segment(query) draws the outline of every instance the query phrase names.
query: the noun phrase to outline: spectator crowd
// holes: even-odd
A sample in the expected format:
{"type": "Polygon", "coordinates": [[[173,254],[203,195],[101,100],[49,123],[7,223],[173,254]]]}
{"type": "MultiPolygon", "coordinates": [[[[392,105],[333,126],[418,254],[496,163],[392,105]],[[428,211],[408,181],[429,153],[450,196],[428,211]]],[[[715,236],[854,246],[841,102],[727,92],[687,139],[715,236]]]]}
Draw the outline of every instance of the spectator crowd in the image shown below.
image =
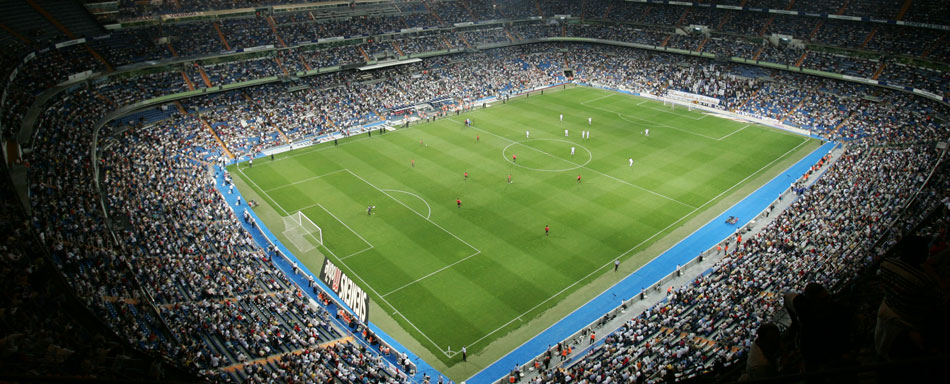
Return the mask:
{"type": "MultiPolygon", "coordinates": [[[[24,258],[23,249],[3,248],[6,266],[61,272],[82,303],[137,351],[164,357],[206,378],[253,382],[307,382],[320,381],[407,382],[409,364],[392,364],[371,346],[343,341],[347,330],[334,321],[334,308],[311,301],[298,286],[274,264],[275,251],[259,247],[240,224],[242,208],[230,208],[224,196],[233,192],[215,181],[230,177],[214,165],[228,152],[238,157],[253,156],[265,149],[330,133],[355,131],[370,123],[398,118],[413,106],[428,104],[435,116],[485,97],[502,97],[568,81],[660,96],[674,90],[718,98],[720,109],[796,127],[848,144],[817,181],[801,180],[795,201],[762,230],[732,247],[711,272],[671,292],[664,302],[632,318],[582,361],[562,368],[546,357],[537,382],[652,382],[706,372],[754,353],[776,369],[771,319],[790,303],[782,301],[784,292],[801,291],[804,302],[825,304],[822,289],[832,293],[873,262],[878,239],[893,247],[899,234],[912,231],[922,216],[946,204],[947,172],[932,173],[941,158],[934,144],[947,139],[946,105],[905,92],[728,61],[650,50],[586,43],[535,43],[480,50],[470,48],[554,37],[587,37],[781,63],[920,86],[942,95],[950,91],[946,73],[912,65],[889,55],[923,55],[947,62],[948,53],[940,35],[909,36],[919,30],[896,26],[864,26],[792,16],[744,15],[716,8],[706,12],[668,5],[625,2],[520,1],[499,3],[478,0],[409,2],[393,13],[385,2],[377,14],[346,21],[304,13],[153,25],[114,32],[111,40],[40,51],[24,63],[21,58],[37,47],[12,42],[2,55],[4,82],[14,70],[2,111],[3,137],[14,135],[36,99],[75,73],[158,59],[269,45],[282,48],[232,60],[185,59],[150,71],[96,78],[53,94],[38,113],[29,161],[30,221],[10,229],[24,239],[31,233],[50,256],[48,266],[24,258]],[[165,105],[156,117],[97,124],[117,108],[163,95],[263,78],[282,77],[284,81],[197,96],[165,105]],[[347,36],[367,30],[374,35],[412,26],[450,26],[455,23],[570,14],[599,22],[562,24],[536,21],[414,32],[388,39],[324,45],[296,45],[324,37],[347,36]],[[760,37],[781,32],[846,48],[864,45],[882,55],[872,59],[768,45],[760,37]],[[334,69],[375,56],[435,51],[454,50],[416,63],[364,72],[334,69]],[[666,25],[710,24],[726,34],[709,37],[674,35],[666,25]],[[155,36],[173,36],[159,44],[155,36]],[[98,49],[104,62],[89,53],[98,49]],[[308,70],[310,76],[290,77],[308,70]]],[[[121,2],[121,12],[132,17],[286,3],[282,1],[121,2]]],[[[867,15],[894,14],[877,0],[824,3],[763,0],[749,6],[867,15]]],[[[36,334],[28,319],[4,312],[10,323],[65,359],[96,360],[49,342],[54,336],[36,334]]],[[[801,347],[809,369],[844,358],[847,341],[828,340],[837,348],[801,347]]],[[[4,338],[6,355],[35,356],[39,351],[22,351],[19,338],[4,338]]],[[[934,3],[916,0],[908,15],[925,21],[934,3]]],[[[5,280],[15,292],[42,291],[33,281],[5,280]]],[[[94,352],[97,358],[124,353],[118,345],[94,352]]],[[[903,306],[890,300],[896,316],[909,316],[903,306]]],[[[101,336],[78,334],[71,345],[101,336]]],[[[51,318],[46,323],[66,324],[67,319],[51,318]]]]}

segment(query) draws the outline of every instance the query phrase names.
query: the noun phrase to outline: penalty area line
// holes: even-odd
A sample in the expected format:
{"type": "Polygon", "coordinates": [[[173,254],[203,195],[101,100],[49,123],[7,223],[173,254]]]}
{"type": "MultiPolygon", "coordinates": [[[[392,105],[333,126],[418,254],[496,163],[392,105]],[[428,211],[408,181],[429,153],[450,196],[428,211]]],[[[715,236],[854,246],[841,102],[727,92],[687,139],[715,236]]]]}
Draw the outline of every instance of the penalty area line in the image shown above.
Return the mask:
{"type": "MultiPolygon", "coordinates": [[[[711,203],[772,165],[776,162],[784,158],[808,142],[807,137],[803,142],[784,153],[724,191],[693,210],[659,231],[614,258],[615,259],[621,258],[640,247],[657,236],[673,227],[687,218],[703,207],[711,203]]],[[[465,346],[470,348],[491,335],[518,321],[524,316],[578,284],[604,268],[608,268],[613,265],[613,260],[595,269],[590,273],[538,304],[480,338],[465,346]]],[[[581,307],[579,307],[571,312],[572,314],[581,307]]],[[[570,315],[570,313],[563,317],[565,318],[570,315]]]]}

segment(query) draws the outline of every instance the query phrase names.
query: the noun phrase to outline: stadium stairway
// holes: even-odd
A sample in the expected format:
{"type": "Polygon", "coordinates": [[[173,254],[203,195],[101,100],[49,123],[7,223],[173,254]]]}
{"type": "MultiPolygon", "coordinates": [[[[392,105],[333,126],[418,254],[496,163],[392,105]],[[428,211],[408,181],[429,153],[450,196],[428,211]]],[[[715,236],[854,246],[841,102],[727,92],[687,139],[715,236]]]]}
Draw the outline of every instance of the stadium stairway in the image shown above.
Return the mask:
{"type": "Polygon", "coordinates": [[[282,48],[286,48],[287,46],[285,42],[282,38],[278,32],[276,23],[273,18],[273,16],[268,16],[267,18],[267,22],[270,27],[271,30],[282,48]]]}
{"type": "Polygon", "coordinates": [[[921,58],[925,59],[935,50],[942,47],[950,32],[944,32],[936,42],[930,46],[922,53],[921,58]]]}
{"type": "Polygon", "coordinates": [[[458,3],[468,14],[471,18],[471,20],[478,20],[478,19],[471,10],[466,1],[459,1],[458,3]]]}
{"type": "Polygon", "coordinates": [[[768,29],[774,21],[775,16],[773,14],[761,29],[758,35],[758,36],[763,37],[764,37],[768,29]]]}
{"type": "Polygon", "coordinates": [[[297,56],[307,71],[312,71],[313,69],[309,64],[303,57],[302,54],[298,54],[297,56]]]}
{"type": "Polygon", "coordinates": [[[52,27],[36,10],[31,8],[26,2],[15,1],[0,2],[0,23],[5,26],[4,30],[13,31],[11,34],[20,35],[21,39],[29,44],[33,42],[32,40],[37,40],[45,44],[47,41],[58,40],[62,34],[57,29],[52,27]],[[25,36],[32,36],[29,40],[25,36]]]}
{"type": "Polygon", "coordinates": [[[808,41],[814,41],[815,37],[816,37],[818,32],[823,25],[823,20],[820,20],[815,26],[809,34],[808,39],[808,41]]]}
{"type": "Polygon", "coordinates": [[[836,15],[843,15],[847,8],[850,2],[850,0],[845,0],[842,4],[842,5],[838,10],[836,13],[836,15]]]}
{"type": "Polygon", "coordinates": [[[426,9],[432,14],[434,18],[438,21],[439,25],[444,25],[444,21],[439,16],[432,8],[429,4],[428,0],[423,0],[423,3],[426,9]]]}
{"type": "Polygon", "coordinates": [[[9,36],[0,36],[0,43],[5,44],[9,44],[8,42],[9,38],[13,38],[18,40],[27,45],[31,45],[31,41],[24,36],[12,29],[0,21],[0,28],[9,34],[9,36]]]}
{"type": "MultiPolygon", "coordinates": [[[[187,111],[184,108],[180,101],[175,101],[175,103],[176,107],[181,115],[187,115],[187,111]]],[[[187,79],[187,76],[185,76],[186,81],[187,81],[191,82],[187,79]]],[[[193,89],[195,88],[191,87],[193,91],[193,89]]]]}
{"type": "Polygon", "coordinates": [[[709,38],[704,38],[700,43],[696,49],[697,52],[702,52],[703,49],[709,40],[709,38]]]}
{"type": "Polygon", "coordinates": [[[863,49],[865,49],[870,41],[871,41],[876,34],[878,30],[879,26],[875,26],[872,30],[866,37],[862,43],[860,47],[863,49]]]}
{"type": "Polygon", "coordinates": [[[874,80],[877,80],[883,72],[885,68],[886,64],[886,61],[882,60],[871,78],[874,80]]]}
{"type": "Polygon", "coordinates": [[[901,21],[911,6],[912,2],[912,0],[905,0],[896,18],[897,21],[901,21]]]}
{"type": "Polygon", "coordinates": [[[677,27],[678,27],[682,26],[689,14],[690,10],[691,7],[687,7],[683,12],[675,25],[677,27]]]}
{"type": "Polygon", "coordinates": [[[805,50],[802,54],[796,61],[794,65],[796,67],[801,68],[803,63],[805,60],[807,56],[809,51],[805,50]]]}
{"type": "Polygon", "coordinates": [[[73,34],[63,25],[56,20],[52,15],[42,8],[39,4],[32,0],[27,0],[27,3],[38,13],[43,16],[46,20],[60,31],[66,36],[70,39],[76,39],[77,37],[73,34]]]}
{"type": "Polygon", "coordinates": [[[216,131],[207,123],[207,121],[202,118],[198,117],[198,119],[203,126],[211,133],[217,143],[222,149],[227,157],[230,159],[234,159],[235,157],[227,147],[218,135],[216,131]]]}
{"type": "Polygon", "coordinates": [[[220,24],[218,21],[214,21],[213,26],[218,35],[219,38],[226,50],[231,50],[230,46],[226,38],[221,29],[220,24]]]}
{"type": "Polygon", "coordinates": [[[764,52],[765,46],[763,46],[759,48],[759,49],[755,54],[753,58],[754,61],[758,61],[760,56],[764,52]]]}
{"type": "MultiPolygon", "coordinates": [[[[78,37],[68,28],[57,20],[53,15],[37,2],[33,0],[27,0],[27,3],[38,13],[47,19],[47,21],[58,29],[70,39],[77,39],[78,37]]],[[[112,66],[97,52],[87,44],[82,44],[91,56],[102,63],[109,72],[113,71],[112,66]]],[[[61,13],[62,9],[58,6],[54,5],[54,9],[61,13]]],[[[82,12],[88,12],[84,9],[81,9],[82,12]]],[[[81,30],[88,31],[86,28],[81,30]]],[[[55,4],[60,4],[60,2],[56,2],[55,4]]]]}
{"type": "Polygon", "coordinates": [[[717,25],[716,29],[718,30],[722,30],[723,26],[724,25],[732,18],[733,14],[734,13],[727,13],[722,17],[717,25]]]}
{"type": "Polygon", "coordinates": [[[203,66],[200,65],[196,67],[203,81],[207,88],[211,88],[214,86],[213,85],[207,73],[204,69],[203,66]]]}
{"type": "Polygon", "coordinates": [[[60,23],[71,32],[80,37],[91,37],[103,35],[107,32],[95,21],[85,8],[75,1],[50,0],[31,0],[48,12],[56,21],[60,23]]]}
{"type": "Polygon", "coordinates": [[[273,58],[281,72],[282,73],[287,76],[288,72],[281,61],[280,58],[275,56],[273,58]]]}

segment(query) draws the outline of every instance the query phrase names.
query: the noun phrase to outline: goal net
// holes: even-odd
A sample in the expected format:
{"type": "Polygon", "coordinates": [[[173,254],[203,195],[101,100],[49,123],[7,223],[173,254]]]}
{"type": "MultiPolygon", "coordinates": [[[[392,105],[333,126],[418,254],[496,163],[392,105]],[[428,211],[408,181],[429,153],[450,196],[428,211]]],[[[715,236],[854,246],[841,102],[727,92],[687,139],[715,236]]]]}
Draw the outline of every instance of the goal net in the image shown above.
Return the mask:
{"type": "Polygon", "coordinates": [[[300,211],[282,218],[286,227],[283,233],[301,252],[306,252],[315,249],[314,242],[319,245],[323,245],[322,229],[318,226],[304,214],[300,211]]]}

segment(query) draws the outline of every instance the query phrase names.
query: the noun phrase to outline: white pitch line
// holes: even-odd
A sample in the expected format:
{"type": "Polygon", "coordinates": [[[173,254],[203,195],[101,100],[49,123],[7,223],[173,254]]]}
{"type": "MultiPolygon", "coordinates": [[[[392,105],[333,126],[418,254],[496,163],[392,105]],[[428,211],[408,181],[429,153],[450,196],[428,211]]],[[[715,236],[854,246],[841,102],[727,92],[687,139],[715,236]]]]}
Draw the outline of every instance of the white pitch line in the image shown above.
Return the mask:
{"type": "Polygon", "coordinates": [[[318,179],[327,176],[337,173],[342,172],[343,168],[329,173],[312,177],[294,182],[283,185],[266,190],[268,192],[299,184],[318,179]]]}
{"type": "Polygon", "coordinates": [[[393,192],[395,192],[407,194],[415,197],[423,202],[426,206],[428,211],[426,216],[424,218],[429,219],[432,211],[430,206],[426,200],[418,195],[414,193],[406,191],[401,190],[389,189],[384,189],[384,191],[393,192]]]}
{"type": "Polygon", "coordinates": [[[383,295],[384,297],[390,295],[407,287],[423,280],[444,270],[454,266],[475,256],[481,253],[478,251],[464,258],[458,260],[452,263],[432,272],[417,279],[393,290],[383,295]]]}
{"type": "MultiPolygon", "coordinates": [[[[621,257],[627,254],[651,239],[686,218],[699,209],[722,196],[776,162],[808,142],[807,137],[803,142],[772,161],[700,206],[667,227],[651,236],[651,237],[618,256],[621,257]]],[[[328,248],[322,247],[328,251],[352,272],[353,275],[378,296],[387,305],[395,310],[394,314],[398,314],[401,317],[444,355],[450,358],[458,354],[458,352],[452,352],[448,353],[444,350],[427,335],[423,332],[415,325],[403,314],[390,303],[343,261],[328,248]]],[[[490,335],[500,330],[540,306],[561,294],[565,290],[577,284],[585,279],[595,272],[614,263],[612,261],[595,270],[586,276],[527,311],[517,316],[512,320],[479,339],[467,345],[467,347],[471,347],[490,335]]],[[[379,190],[411,211],[421,216],[419,213],[414,211],[410,208],[348,169],[345,170],[352,174],[369,185],[379,190]]],[[[477,249],[435,223],[427,219],[430,222],[451,235],[460,241],[479,252],[477,249]]],[[[513,142],[514,141],[505,137],[479,128],[474,128],[480,131],[488,133],[500,138],[513,142]]],[[[269,194],[258,186],[258,188],[276,204],[278,208],[286,212],[277,201],[270,197],[269,194]]],[[[239,171],[246,177],[244,178],[257,186],[239,167],[239,171]]],[[[454,122],[462,124],[462,123],[450,118],[454,122]]]]}
{"type": "Polygon", "coordinates": [[[357,236],[367,244],[371,246],[372,247],[373,245],[367,240],[341,220],[335,215],[320,204],[318,202],[317,206],[318,206],[329,214],[335,219],[342,224],[349,230],[357,236]]]}
{"type": "Polygon", "coordinates": [[[347,172],[359,179],[368,185],[372,187],[411,211],[424,219],[435,226],[448,234],[476,251],[480,251],[480,250],[438,224],[423,216],[403,203],[399,200],[395,198],[384,190],[379,188],[373,184],[369,182],[360,176],[348,169],[346,169],[347,172]]]}
{"type": "Polygon", "coordinates": [[[718,139],[720,141],[725,139],[745,129],[746,128],[751,126],[751,124],[748,124],[744,126],[729,134],[718,139]]]}
{"type": "Polygon", "coordinates": [[[666,124],[652,121],[650,120],[628,115],[624,115],[618,112],[612,111],[606,109],[595,107],[590,107],[602,110],[608,112],[616,113],[618,117],[628,122],[636,124],[651,126],[661,126],[697,136],[705,138],[711,140],[718,141],[720,138],[710,136],[676,127],[671,125],[666,124]],[[641,121],[632,121],[627,118],[630,118],[639,120],[641,121]]]}
{"type": "Polygon", "coordinates": [[[323,206],[320,203],[315,204],[322,209],[346,228],[358,237],[367,244],[369,248],[364,249],[353,254],[348,255],[343,258],[347,258],[363,252],[370,249],[375,248],[375,246],[357,232],[354,230],[343,221],[323,206]]]}
{"type": "MultiPolygon", "coordinates": [[[[643,187],[619,179],[615,177],[571,161],[557,156],[547,152],[527,145],[522,145],[525,147],[559,160],[561,160],[574,165],[578,168],[583,168],[627,185],[668,200],[690,208],[695,208],[695,206],[678,200],[643,187]]],[[[476,127],[472,124],[471,128],[484,132],[514,143],[520,143],[505,137],[476,127]]],[[[465,124],[451,118],[448,119],[452,121],[461,124],[465,124]]]]}
{"type": "Polygon", "coordinates": [[[661,109],[653,107],[654,106],[646,106],[643,108],[645,108],[657,111],[663,113],[672,114],[678,117],[680,117],[698,121],[704,119],[707,115],[704,114],[703,116],[697,118],[675,113],[661,109]]]}
{"type": "Polygon", "coordinates": [[[324,246],[323,248],[327,250],[335,258],[348,269],[353,276],[361,281],[365,286],[379,297],[387,305],[395,311],[393,312],[401,317],[411,326],[447,357],[453,357],[448,354],[436,343],[427,335],[423,332],[393,305],[382,296],[351,267],[331,250],[324,246]]]}
{"type": "MultiPolygon", "coordinates": [[[[447,357],[451,358],[453,356],[447,353],[425,333],[423,332],[394,306],[381,295],[352,268],[342,259],[326,246],[322,246],[322,248],[329,252],[332,256],[349,269],[352,275],[363,283],[363,285],[377,295],[386,305],[395,310],[395,313],[401,317],[420,334],[447,357]]],[[[263,189],[262,189],[238,167],[239,171],[244,175],[244,179],[254,184],[259,189],[274,203],[276,207],[283,211],[285,215],[289,213],[263,189]]],[[[365,180],[346,169],[346,171],[366,182],[365,180]]],[[[384,192],[385,194],[398,203],[402,204],[402,203],[384,192]]],[[[467,245],[471,246],[466,242],[460,239],[458,239],[467,245]]],[[[367,182],[367,183],[378,190],[379,189],[367,182]]],[[[477,248],[471,247],[476,250],[476,251],[480,252],[477,248]]],[[[449,233],[453,236],[456,235],[449,233]]]]}
{"type": "Polygon", "coordinates": [[[246,175],[241,167],[237,167],[238,171],[243,175],[244,180],[252,184],[266,196],[270,200],[279,208],[284,212],[284,216],[289,215],[289,212],[284,209],[280,204],[267,193],[267,191],[262,188],[251,178],[246,175]]]}
{"type": "Polygon", "coordinates": [[[353,253],[349,255],[345,256],[339,258],[341,261],[355,256],[367,251],[374,249],[376,247],[369,247],[364,249],[353,253]]]}
{"type": "Polygon", "coordinates": [[[590,106],[593,108],[608,112],[616,113],[618,117],[633,124],[662,126],[668,128],[694,135],[715,141],[720,141],[752,125],[747,125],[722,137],[714,137],[691,131],[680,128],[674,126],[645,119],[634,116],[621,114],[621,113],[601,108],[590,106]],[[627,118],[637,119],[641,121],[632,121],[627,118]]]}
{"type": "MultiPolygon", "coordinates": [[[[767,164],[722,192],[686,215],[682,216],[676,221],[621,254],[613,259],[617,259],[621,258],[685,219],[703,207],[714,201],[772,165],[800,147],[809,141],[806,137],[803,142],[767,164]]],[[[568,289],[579,283],[598,271],[606,267],[613,265],[613,261],[611,261],[596,269],[587,275],[558,292],[499,327],[480,338],[469,344],[465,347],[472,347],[489,336],[503,329],[523,316],[527,314],[561,294],[568,289]]]]}
{"type": "Polygon", "coordinates": [[[612,93],[607,95],[593,99],[583,102],[579,103],[586,106],[587,106],[587,102],[588,103],[611,97],[616,95],[612,93]]]}

